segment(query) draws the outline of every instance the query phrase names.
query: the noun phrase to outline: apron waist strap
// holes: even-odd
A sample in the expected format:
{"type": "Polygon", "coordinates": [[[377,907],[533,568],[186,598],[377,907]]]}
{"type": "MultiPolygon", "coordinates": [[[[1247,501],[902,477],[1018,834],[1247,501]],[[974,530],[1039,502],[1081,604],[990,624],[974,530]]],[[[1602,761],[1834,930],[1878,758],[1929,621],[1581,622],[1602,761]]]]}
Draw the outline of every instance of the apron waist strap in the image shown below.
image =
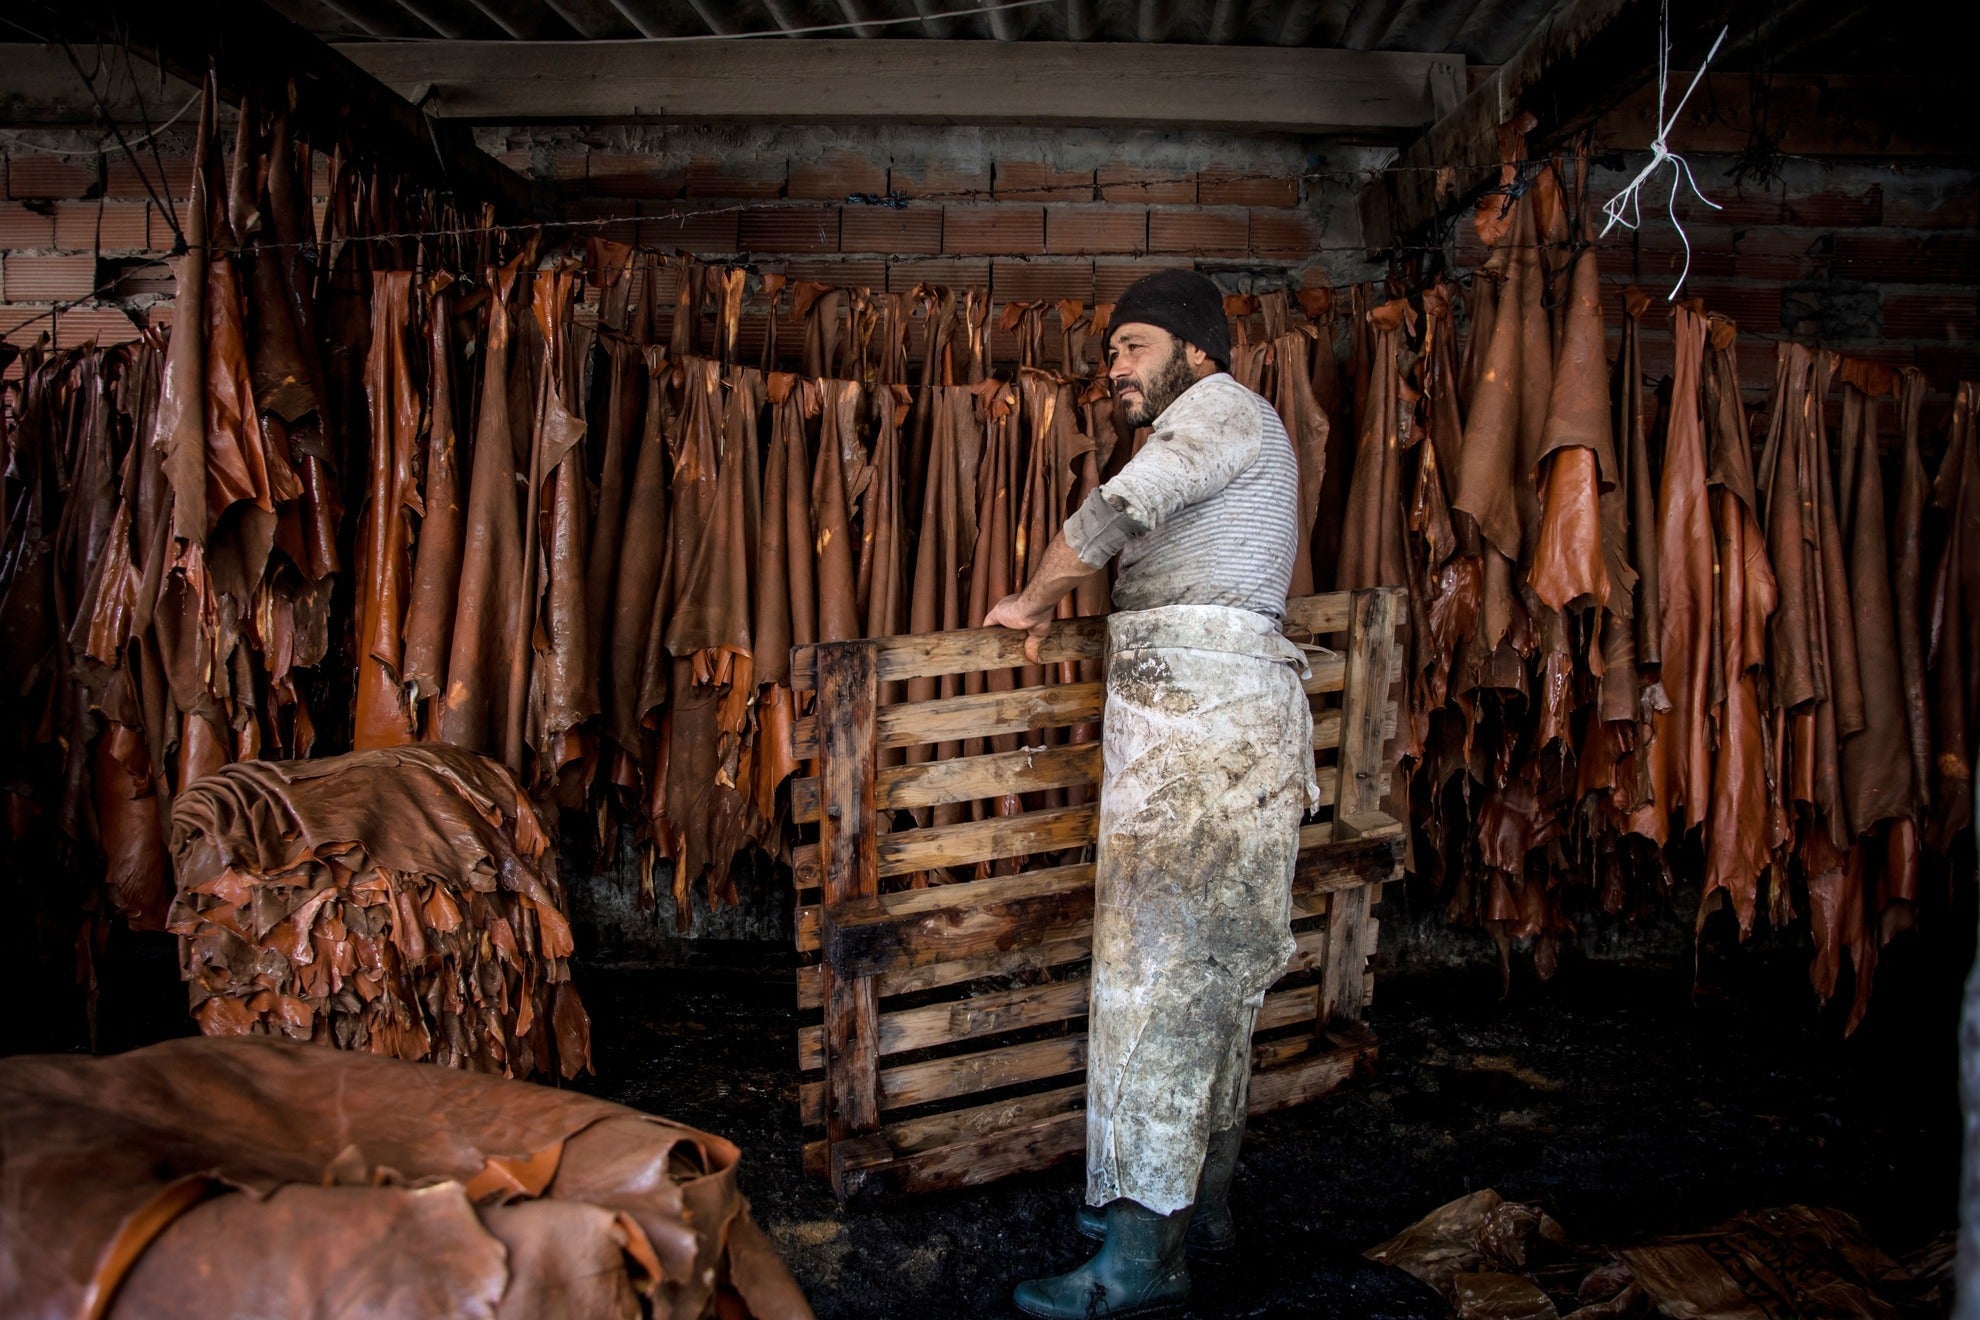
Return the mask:
{"type": "Polygon", "coordinates": [[[1265,615],[1237,607],[1191,604],[1180,604],[1146,610],[1117,612],[1108,617],[1108,654],[1144,648],[1179,648],[1239,655],[1288,665],[1304,674],[1308,666],[1303,651],[1280,633],[1277,623],[1265,615]]]}

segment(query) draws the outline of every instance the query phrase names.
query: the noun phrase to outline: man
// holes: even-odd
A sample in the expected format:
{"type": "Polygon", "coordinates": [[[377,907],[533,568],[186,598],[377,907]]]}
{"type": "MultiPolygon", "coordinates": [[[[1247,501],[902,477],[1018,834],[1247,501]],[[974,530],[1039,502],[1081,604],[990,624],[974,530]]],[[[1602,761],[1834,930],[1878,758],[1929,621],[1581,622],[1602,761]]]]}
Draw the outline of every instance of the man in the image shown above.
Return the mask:
{"type": "Polygon", "coordinates": [[[1014,1298],[1021,1311],[1040,1317],[1128,1316],[1174,1305],[1190,1293],[1185,1244],[1214,1250],[1234,1240],[1226,1200],[1245,1120],[1250,1036],[1264,994],[1291,956],[1290,894],[1301,816],[1315,797],[1303,654],[1278,632],[1298,541],[1299,477],[1295,452],[1273,408],[1226,373],[1230,342],[1219,289],[1195,272],[1161,271],[1133,284],[1114,307],[1109,377],[1128,422],[1154,428],[1142,450],[1070,517],[1026,589],[994,605],[985,623],[1026,630],[1031,659],[1064,593],[1120,554],[1109,632],[1088,1057],[1086,1232],[1105,1237],[1099,1254],[1069,1274],[1020,1284],[1014,1298]]]}

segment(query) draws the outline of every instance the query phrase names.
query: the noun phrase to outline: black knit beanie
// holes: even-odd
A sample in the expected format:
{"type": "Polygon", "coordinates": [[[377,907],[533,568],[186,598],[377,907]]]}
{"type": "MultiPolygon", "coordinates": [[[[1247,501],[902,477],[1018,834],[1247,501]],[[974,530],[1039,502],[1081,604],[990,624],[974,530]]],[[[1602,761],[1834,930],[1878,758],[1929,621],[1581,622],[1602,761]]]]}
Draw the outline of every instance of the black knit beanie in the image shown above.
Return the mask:
{"type": "Polygon", "coordinates": [[[1155,272],[1132,283],[1115,304],[1109,322],[1111,328],[1135,322],[1157,326],[1196,346],[1223,369],[1228,369],[1231,351],[1228,326],[1221,292],[1211,279],[1194,271],[1174,269],[1155,272]]]}

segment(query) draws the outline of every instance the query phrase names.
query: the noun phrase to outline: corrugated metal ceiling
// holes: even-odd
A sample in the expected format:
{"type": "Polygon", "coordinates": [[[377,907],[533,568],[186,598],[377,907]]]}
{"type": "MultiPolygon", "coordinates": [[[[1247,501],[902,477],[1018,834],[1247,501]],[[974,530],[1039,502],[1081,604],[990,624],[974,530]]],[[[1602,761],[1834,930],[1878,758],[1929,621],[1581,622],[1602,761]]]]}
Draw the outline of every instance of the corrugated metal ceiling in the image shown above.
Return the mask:
{"type": "Polygon", "coordinates": [[[732,36],[748,33],[790,33],[795,40],[809,36],[1058,41],[1075,40],[1299,46],[1463,54],[1474,64],[1500,64],[1517,48],[1556,0],[1039,0],[1008,8],[1009,0],[269,0],[272,7],[328,40],[486,39],[561,40],[732,36]]]}

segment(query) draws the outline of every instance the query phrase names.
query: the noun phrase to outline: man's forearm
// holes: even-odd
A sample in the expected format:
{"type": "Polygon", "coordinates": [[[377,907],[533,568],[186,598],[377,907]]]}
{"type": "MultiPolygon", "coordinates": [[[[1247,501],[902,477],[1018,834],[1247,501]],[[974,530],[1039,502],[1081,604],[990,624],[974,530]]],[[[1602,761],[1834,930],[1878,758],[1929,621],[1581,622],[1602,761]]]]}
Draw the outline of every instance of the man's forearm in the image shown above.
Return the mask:
{"type": "Polygon", "coordinates": [[[1020,593],[1020,601],[1028,613],[1039,614],[1052,612],[1059,602],[1082,581],[1100,569],[1086,565],[1072,549],[1062,531],[1055,534],[1043,557],[1038,571],[1020,593]]]}

